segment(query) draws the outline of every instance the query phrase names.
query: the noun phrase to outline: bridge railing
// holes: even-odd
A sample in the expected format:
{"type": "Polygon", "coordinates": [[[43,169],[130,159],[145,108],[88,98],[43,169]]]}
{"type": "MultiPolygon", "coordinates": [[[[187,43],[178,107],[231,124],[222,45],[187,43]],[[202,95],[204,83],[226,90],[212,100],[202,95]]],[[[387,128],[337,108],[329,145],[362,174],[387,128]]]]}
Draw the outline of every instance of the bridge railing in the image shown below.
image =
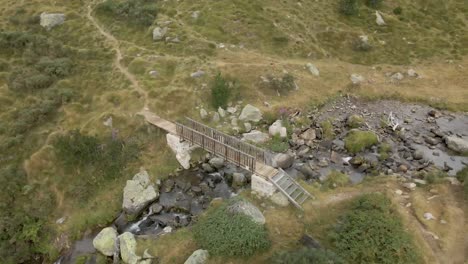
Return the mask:
{"type": "Polygon", "coordinates": [[[226,134],[216,130],[210,127],[196,121],[187,117],[187,127],[191,128],[198,132],[203,134],[231,147],[254,157],[259,161],[265,164],[266,162],[266,157],[265,150],[226,134]]]}
{"type": "Polygon", "coordinates": [[[238,166],[243,167],[252,172],[255,172],[256,159],[255,157],[243,152],[216,139],[187,126],[183,125],[179,123],[176,123],[176,128],[177,134],[180,138],[188,141],[208,151],[209,152],[222,157],[228,161],[238,166]]]}

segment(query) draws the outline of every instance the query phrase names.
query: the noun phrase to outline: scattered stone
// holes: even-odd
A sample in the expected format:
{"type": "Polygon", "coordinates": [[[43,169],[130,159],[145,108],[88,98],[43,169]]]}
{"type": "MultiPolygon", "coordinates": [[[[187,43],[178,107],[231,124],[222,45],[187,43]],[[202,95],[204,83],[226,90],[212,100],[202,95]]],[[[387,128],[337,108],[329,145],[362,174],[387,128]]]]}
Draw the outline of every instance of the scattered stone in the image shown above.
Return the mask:
{"type": "Polygon", "coordinates": [[[323,168],[328,167],[329,163],[328,165],[328,162],[326,158],[321,158],[318,163],[317,166],[318,164],[318,166],[323,168]]]}
{"type": "Polygon", "coordinates": [[[166,137],[168,145],[173,151],[176,155],[176,158],[184,169],[189,169],[190,167],[191,152],[193,148],[194,147],[190,145],[190,143],[185,141],[181,142],[179,137],[171,134],[167,134],[166,137]]]}
{"type": "Polygon", "coordinates": [[[166,27],[160,28],[162,27],[157,27],[153,29],[153,39],[154,41],[158,41],[163,40],[168,30],[168,28],[166,27]]]}
{"type": "Polygon", "coordinates": [[[364,83],[364,77],[360,75],[356,74],[352,74],[350,78],[351,81],[353,85],[360,85],[363,81],[364,83]]]}
{"type": "Polygon", "coordinates": [[[408,76],[411,77],[415,78],[419,76],[414,69],[409,69],[407,72],[408,76]]]}
{"type": "Polygon", "coordinates": [[[435,118],[439,118],[441,115],[441,113],[433,109],[434,110],[430,110],[428,113],[429,116],[435,118]]]}
{"type": "Polygon", "coordinates": [[[215,170],[211,165],[207,163],[203,163],[201,166],[204,171],[208,173],[211,173],[215,171],[215,170]]]}
{"type": "Polygon", "coordinates": [[[307,63],[306,66],[306,67],[309,71],[309,72],[315,76],[317,76],[317,78],[320,74],[319,70],[318,69],[315,65],[311,63],[307,63]]]}
{"type": "Polygon", "coordinates": [[[445,138],[445,143],[446,143],[448,148],[454,151],[462,154],[467,153],[468,153],[468,140],[454,136],[450,136],[445,138]]]}
{"type": "Polygon", "coordinates": [[[404,79],[404,75],[402,73],[398,72],[394,74],[391,77],[392,81],[396,82],[400,81],[404,79]]]}
{"type": "Polygon", "coordinates": [[[148,205],[152,202],[158,198],[159,194],[150,183],[149,176],[146,171],[142,171],[134,176],[132,180],[128,180],[126,185],[124,189],[123,198],[123,203],[122,207],[125,212],[132,215],[137,214],[148,205]]]}
{"type": "Polygon", "coordinates": [[[120,251],[121,257],[124,263],[129,264],[137,264],[141,258],[138,256],[136,254],[137,243],[135,238],[133,234],[129,232],[124,233],[117,238],[119,238],[120,246],[120,251]]]}
{"type": "Polygon", "coordinates": [[[149,75],[151,75],[153,77],[157,77],[159,75],[158,71],[154,70],[150,70],[152,71],[149,71],[149,75]]]}
{"type": "Polygon", "coordinates": [[[287,136],[287,128],[282,125],[282,121],[280,120],[276,120],[269,128],[269,134],[272,136],[278,135],[282,138],[288,137],[287,136]]]}
{"type": "Polygon", "coordinates": [[[294,157],[291,155],[282,153],[278,153],[280,154],[275,155],[273,159],[273,166],[276,167],[284,169],[290,168],[293,165],[294,161],[294,157]]]}
{"type": "Polygon", "coordinates": [[[195,78],[199,78],[205,75],[205,72],[201,70],[199,70],[190,74],[190,77],[195,78]]]}
{"type": "Polygon", "coordinates": [[[235,114],[237,111],[237,107],[228,107],[227,110],[227,112],[231,114],[235,114]]]}
{"type": "Polygon", "coordinates": [[[288,206],[289,205],[289,201],[287,197],[283,194],[281,192],[277,192],[270,197],[270,198],[272,202],[279,206],[284,207],[288,206]]]}
{"type": "Polygon", "coordinates": [[[231,119],[231,124],[233,127],[237,127],[238,125],[238,119],[234,117],[231,119]]]}
{"type": "Polygon", "coordinates": [[[221,107],[218,108],[218,113],[221,118],[223,118],[227,115],[226,114],[225,110],[221,107]]]}
{"type": "Polygon", "coordinates": [[[63,224],[66,220],[68,218],[65,216],[63,217],[62,217],[58,219],[57,219],[55,223],[59,225],[63,224]]]}
{"type": "Polygon", "coordinates": [[[239,117],[239,120],[246,121],[258,122],[262,119],[262,115],[261,111],[257,108],[249,104],[243,108],[243,109],[239,117]]]}
{"type": "Polygon", "coordinates": [[[418,179],[413,179],[413,181],[417,184],[421,185],[425,185],[428,183],[424,180],[418,179]]]}
{"type": "Polygon", "coordinates": [[[212,121],[215,123],[218,123],[220,120],[220,116],[218,112],[215,112],[213,115],[212,121]]]}
{"type": "Polygon", "coordinates": [[[201,119],[205,120],[208,116],[208,112],[203,108],[201,108],[200,111],[200,115],[201,119]]]}
{"type": "Polygon", "coordinates": [[[264,143],[268,141],[269,139],[269,135],[260,131],[254,130],[248,133],[244,133],[243,136],[242,140],[249,141],[256,143],[264,143]]]}
{"type": "Polygon", "coordinates": [[[403,191],[398,189],[397,191],[396,189],[395,193],[398,195],[402,195],[403,193],[403,191]]]}
{"type": "Polygon", "coordinates": [[[436,219],[431,213],[425,212],[423,216],[425,220],[434,220],[436,219]]]}
{"type": "Polygon", "coordinates": [[[405,173],[408,171],[408,167],[405,165],[403,164],[399,166],[398,169],[400,172],[405,173]]]}
{"type": "Polygon", "coordinates": [[[163,207],[162,205],[158,203],[153,203],[155,204],[151,205],[150,209],[153,214],[159,214],[161,211],[162,213],[163,207]]]}
{"type": "Polygon", "coordinates": [[[386,24],[382,16],[379,11],[376,11],[375,13],[376,17],[376,21],[377,25],[381,26],[386,25],[386,24]]]}
{"type": "Polygon", "coordinates": [[[235,187],[240,187],[244,186],[246,182],[246,178],[244,174],[243,173],[239,173],[235,172],[237,173],[233,173],[232,178],[232,185],[235,187]]]}
{"type": "Polygon", "coordinates": [[[195,251],[194,251],[190,257],[183,263],[186,264],[205,264],[207,261],[209,257],[209,254],[207,250],[204,250],[200,249],[195,251]]]}
{"type": "Polygon", "coordinates": [[[423,159],[424,155],[424,152],[421,150],[417,150],[413,153],[413,157],[415,160],[419,160],[423,159]]]}
{"type": "Polygon", "coordinates": [[[42,12],[40,16],[40,25],[46,29],[46,30],[50,30],[55,27],[64,23],[65,21],[65,15],[61,13],[50,13],[42,12]]]}
{"type": "Polygon", "coordinates": [[[244,123],[245,132],[251,132],[252,128],[252,125],[250,123],[246,122],[247,123],[244,123]]]}
{"type": "Polygon", "coordinates": [[[113,119],[111,115],[110,117],[106,119],[103,123],[104,126],[112,128],[113,124],[113,119]]]}
{"type": "Polygon", "coordinates": [[[107,256],[113,256],[115,251],[115,245],[118,234],[114,227],[105,227],[93,240],[93,244],[94,248],[104,255],[107,256]]]}
{"type": "Polygon", "coordinates": [[[216,168],[216,169],[220,169],[224,167],[224,159],[217,157],[215,157],[209,160],[209,164],[216,168]]]}
{"type": "Polygon", "coordinates": [[[404,183],[403,186],[408,189],[413,190],[415,189],[417,185],[415,184],[417,183],[410,182],[408,183],[404,183]]]}
{"type": "Polygon", "coordinates": [[[240,200],[227,207],[227,210],[232,213],[237,214],[243,214],[249,217],[255,222],[262,225],[265,224],[265,218],[259,209],[255,206],[249,202],[245,200],[240,200]]]}
{"type": "Polygon", "coordinates": [[[191,17],[196,20],[197,19],[199,18],[201,11],[197,10],[197,11],[192,12],[191,17]]]}
{"type": "MultiPolygon", "coordinates": [[[[310,142],[316,139],[317,137],[316,130],[312,128],[309,128],[304,132],[299,135],[299,138],[303,139],[307,142],[310,142]]],[[[309,143],[308,145],[310,145],[309,143]]]]}

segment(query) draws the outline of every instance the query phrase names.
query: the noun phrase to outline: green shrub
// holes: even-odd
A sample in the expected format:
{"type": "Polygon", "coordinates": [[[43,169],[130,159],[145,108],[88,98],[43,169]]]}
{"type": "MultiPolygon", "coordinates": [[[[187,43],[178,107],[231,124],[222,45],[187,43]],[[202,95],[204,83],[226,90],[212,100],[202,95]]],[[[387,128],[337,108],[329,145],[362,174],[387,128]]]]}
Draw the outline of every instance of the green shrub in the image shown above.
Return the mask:
{"type": "Polygon", "coordinates": [[[335,135],[333,125],[331,121],[330,120],[326,120],[320,123],[320,127],[322,128],[322,133],[323,139],[329,140],[333,140],[335,137],[335,135]]]}
{"type": "Polygon", "coordinates": [[[286,94],[291,91],[296,89],[295,79],[293,75],[289,74],[285,74],[280,78],[275,77],[270,75],[266,77],[268,81],[267,84],[269,88],[276,91],[281,94],[286,94]]]}
{"type": "Polygon", "coordinates": [[[332,170],[327,177],[328,178],[324,181],[323,186],[325,188],[333,189],[337,187],[343,187],[349,184],[350,183],[350,179],[349,176],[336,170],[332,170]]]}
{"type": "Polygon", "coordinates": [[[401,15],[403,13],[403,9],[399,6],[397,7],[393,10],[393,13],[396,15],[401,15]]]}
{"type": "Polygon", "coordinates": [[[12,124],[9,128],[9,134],[13,136],[19,134],[23,134],[27,132],[36,126],[46,121],[51,118],[61,104],[61,101],[57,100],[44,99],[27,107],[18,110],[13,113],[13,118],[14,122],[12,124]]]}
{"type": "Polygon", "coordinates": [[[389,158],[392,151],[392,146],[390,144],[386,143],[381,143],[379,146],[379,160],[385,160],[389,158]]]}
{"type": "Polygon", "coordinates": [[[48,57],[44,57],[40,59],[40,60],[36,65],[35,67],[40,71],[50,76],[61,78],[68,76],[71,72],[72,64],[71,60],[68,58],[63,58],[51,59],[48,57]]]}
{"type": "Polygon", "coordinates": [[[256,223],[248,217],[242,214],[233,214],[227,211],[225,204],[210,212],[199,221],[193,228],[194,237],[199,247],[208,250],[213,256],[250,256],[258,252],[268,249],[271,245],[268,237],[268,233],[265,227],[256,223]]]}
{"type": "Polygon", "coordinates": [[[215,78],[211,87],[211,98],[212,106],[216,109],[220,108],[218,107],[226,108],[232,94],[228,81],[221,76],[221,74],[218,74],[215,78]]]}
{"type": "Polygon", "coordinates": [[[8,80],[8,87],[13,91],[21,92],[28,91],[32,91],[44,89],[50,87],[54,82],[53,78],[48,75],[41,73],[33,71],[28,71],[27,69],[23,69],[15,72],[11,74],[8,80]]]}
{"type": "Polygon", "coordinates": [[[108,0],[98,5],[97,10],[98,12],[109,13],[120,18],[137,25],[148,26],[152,25],[157,16],[157,7],[155,1],[149,0],[128,0],[121,2],[114,0],[108,0]]]}
{"type": "Polygon", "coordinates": [[[120,140],[115,138],[110,138],[102,140],[94,136],[83,135],[79,130],[73,130],[66,134],[59,136],[53,144],[58,157],[67,168],[72,169],[88,168],[105,178],[114,178],[120,175],[129,162],[138,158],[139,148],[137,142],[120,140]]]}
{"type": "Polygon", "coordinates": [[[347,126],[350,128],[358,128],[364,125],[365,123],[365,121],[363,117],[358,115],[352,115],[347,118],[347,126]]]}
{"type": "Polygon", "coordinates": [[[468,181],[468,166],[466,166],[466,167],[459,171],[456,176],[458,180],[462,183],[463,183],[467,181],[468,181]]]}
{"type": "Polygon", "coordinates": [[[438,169],[432,169],[425,173],[424,177],[425,181],[429,184],[437,184],[443,182],[444,178],[449,176],[446,173],[438,169]]]}
{"type": "Polygon", "coordinates": [[[269,263],[276,264],[307,264],[311,263],[316,264],[339,264],[346,263],[342,259],[333,252],[328,250],[322,249],[313,249],[303,248],[295,251],[283,252],[276,254],[271,258],[269,263]]]}
{"type": "Polygon", "coordinates": [[[375,9],[379,7],[383,1],[384,0],[366,0],[366,5],[370,7],[375,9]]]}
{"type": "Polygon", "coordinates": [[[348,134],[345,139],[345,147],[349,153],[357,153],[378,143],[378,138],[376,134],[372,132],[368,131],[353,130],[348,133],[348,134]]]}
{"type": "Polygon", "coordinates": [[[287,151],[289,148],[289,144],[287,138],[281,138],[280,135],[274,135],[271,140],[267,143],[267,148],[274,152],[275,152],[279,153],[287,151]]]}
{"type": "Polygon", "coordinates": [[[410,235],[405,232],[404,227],[399,216],[393,209],[390,200],[382,194],[378,193],[364,195],[358,198],[353,204],[351,210],[343,219],[332,232],[330,236],[335,247],[337,254],[350,263],[420,263],[420,258],[415,248],[410,235]]]}
{"type": "Polygon", "coordinates": [[[359,11],[358,1],[356,0],[340,0],[339,9],[341,13],[348,16],[357,15],[359,11]]]}

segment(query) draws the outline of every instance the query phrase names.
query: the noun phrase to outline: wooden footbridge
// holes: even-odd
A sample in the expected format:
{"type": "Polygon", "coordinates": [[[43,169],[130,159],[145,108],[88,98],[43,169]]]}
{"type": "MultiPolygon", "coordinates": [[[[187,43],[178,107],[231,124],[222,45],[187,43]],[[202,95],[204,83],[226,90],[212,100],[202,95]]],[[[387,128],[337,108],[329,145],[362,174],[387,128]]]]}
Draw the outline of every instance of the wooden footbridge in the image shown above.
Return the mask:
{"type": "Polygon", "coordinates": [[[172,134],[179,136],[181,140],[187,141],[215,155],[223,158],[229,162],[246,169],[257,175],[263,177],[269,181],[280,191],[297,207],[302,209],[302,205],[307,199],[312,197],[309,193],[285,172],[281,169],[277,169],[267,164],[267,160],[268,152],[265,150],[214,129],[189,118],[186,118],[184,124],[178,122],[174,123],[161,118],[148,110],[145,110],[139,113],[150,123],[172,134]]]}

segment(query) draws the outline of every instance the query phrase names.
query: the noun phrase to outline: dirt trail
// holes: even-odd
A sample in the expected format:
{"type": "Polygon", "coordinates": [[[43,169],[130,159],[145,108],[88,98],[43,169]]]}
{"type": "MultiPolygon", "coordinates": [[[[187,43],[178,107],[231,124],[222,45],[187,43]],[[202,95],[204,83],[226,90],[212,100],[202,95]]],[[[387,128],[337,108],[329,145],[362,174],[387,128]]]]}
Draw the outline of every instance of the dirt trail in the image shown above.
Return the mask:
{"type": "Polygon", "coordinates": [[[144,104],[143,109],[147,108],[148,104],[148,95],[147,91],[140,86],[138,81],[136,77],[131,73],[128,70],[121,62],[123,56],[122,52],[120,48],[120,43],[113,35],[109,33],[98,23],[96,19],[92,14],[94,9],[92,5],[88,5],[88,11],[86,15],[87,18],[92,24],[107,41],[112,47],[112,51],[113,49],[116,53],[116,57],[114,63],[117,68],[131,83],[133,87],[139,94],[143,96],[144,100],[144,104]]]}

